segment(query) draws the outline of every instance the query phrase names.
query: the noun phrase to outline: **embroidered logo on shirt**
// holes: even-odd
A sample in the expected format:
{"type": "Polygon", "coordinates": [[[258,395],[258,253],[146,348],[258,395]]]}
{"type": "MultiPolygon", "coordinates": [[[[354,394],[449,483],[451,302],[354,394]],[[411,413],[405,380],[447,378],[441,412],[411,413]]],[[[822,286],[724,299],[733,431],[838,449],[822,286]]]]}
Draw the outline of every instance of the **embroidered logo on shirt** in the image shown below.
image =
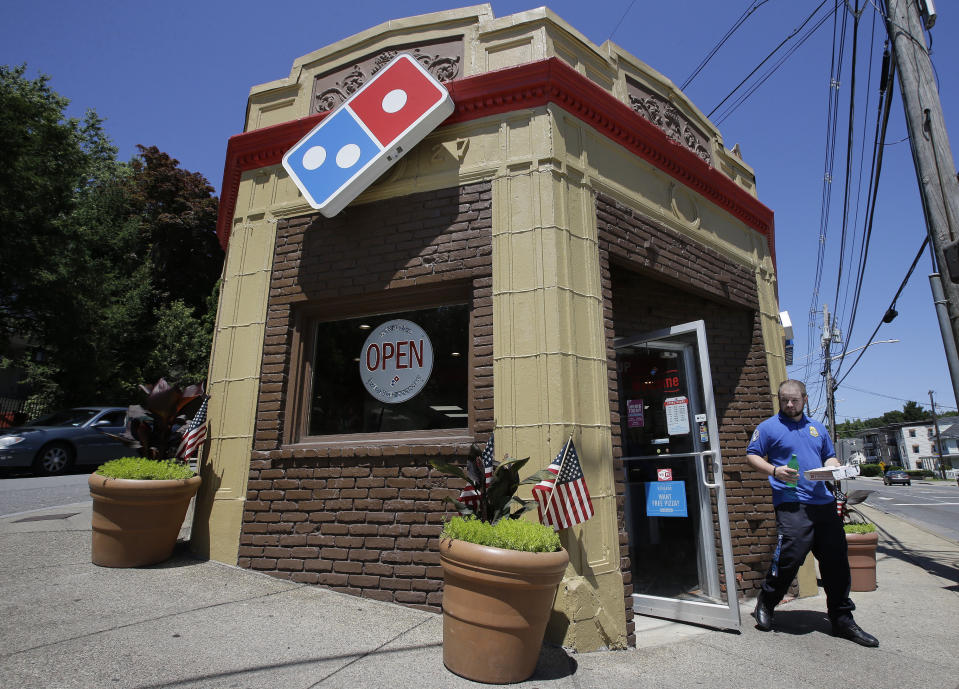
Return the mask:
{"type": "Polygon", "coordinates": [[[751,441],[754,442],[759,438],[759,434],[758,427],[753,433],[751,441]]]}
{"type": "Polygon", "coordinates": [[[813,437],[819,437],[819,434],[816,428],[810,425],[809,428],[810,435],[813,437]]]}

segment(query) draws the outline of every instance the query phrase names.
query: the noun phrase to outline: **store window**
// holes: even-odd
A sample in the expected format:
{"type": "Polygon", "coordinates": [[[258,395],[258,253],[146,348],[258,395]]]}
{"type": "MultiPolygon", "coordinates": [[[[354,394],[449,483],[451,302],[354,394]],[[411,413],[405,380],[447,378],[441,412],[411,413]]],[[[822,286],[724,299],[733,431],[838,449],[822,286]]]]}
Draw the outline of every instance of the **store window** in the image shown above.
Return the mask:
{"type": "Polygon", "coordinates": [[[311,360],[313,373],[308,408],[307,433],[311,436],[467,428],[469,424],[469,307],[464,303],[316,323],[315,337],[311,360]]]}

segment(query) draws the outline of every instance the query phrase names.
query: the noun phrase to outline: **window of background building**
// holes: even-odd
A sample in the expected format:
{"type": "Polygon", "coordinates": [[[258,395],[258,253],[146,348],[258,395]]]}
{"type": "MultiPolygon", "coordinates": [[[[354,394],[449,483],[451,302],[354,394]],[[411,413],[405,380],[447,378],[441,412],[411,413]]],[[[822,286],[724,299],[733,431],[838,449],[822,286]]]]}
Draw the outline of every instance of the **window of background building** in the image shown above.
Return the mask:
{"type": "Polygon", "coordinates": [[[912,452],[918,454],[920,450],[919,445],[912,445],[912,452]]]}
{"type": "Polygon", "coordinates": [[[308,434],[312,436],[460,428],[468,428],[469,360],[469,307],[465,304],[445,306],[324,322],[316,324],[316,344],[313,355],[313,382],[309,410],[308,434]],[[429,336],[434,354],[432,371],[424,388],[409,400],[396,404],[383,403],[371,396],[361,381],[359,365],[362,348],[371,330],[383,323],[395,319],[409,320],[423,328],[429,336]]]}
{"type": "Polygon", "coordinates": [[[909,437],[916,437],[916,430],[914,429],[909,429],[909,437]]]}

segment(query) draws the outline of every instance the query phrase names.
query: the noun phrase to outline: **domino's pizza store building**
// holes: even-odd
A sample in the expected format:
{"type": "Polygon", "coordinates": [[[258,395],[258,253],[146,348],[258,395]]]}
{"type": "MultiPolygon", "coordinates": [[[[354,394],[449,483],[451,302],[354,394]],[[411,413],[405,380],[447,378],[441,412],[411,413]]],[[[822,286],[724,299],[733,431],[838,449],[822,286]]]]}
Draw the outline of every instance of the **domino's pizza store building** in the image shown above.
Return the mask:
{"type": "Polygon", "coordinates": [[[458,462],[495,432],[496,455],[530,456],[529,472],[545,467],[572,434],[593,503],[594,518],[560,533],[571,559],[547,636],[580,651],[630,646],[650,615],[738,629],[740,599],[755,594],[775,542],[775,525],[765,484],[743,461],[750,432],[772,409],[771,392],[786,373],[776,294],[773,215],[756,197],[754,172],[723,143],[716,128],[668,80],[612,43],[596,46],[545,7],[498,19],[487,4],[385,23],[296,60],[288,77],[252,89],[244,131],[229,140],[217,231],[227,253],[210,372],[210,428],[192,537],[193,550],[214,559],[351,594],[439,611],[443,597],[437,535],[462,484],[428,468],[434,456],[458,462]],[[454,112],[339,213],[328,219],[310,207],[280,162],[285,153],[395,55],[407,52],[450,91],[454,112]],[[359,374],[363,367],[379,376],[366,385],[359,374]]]}

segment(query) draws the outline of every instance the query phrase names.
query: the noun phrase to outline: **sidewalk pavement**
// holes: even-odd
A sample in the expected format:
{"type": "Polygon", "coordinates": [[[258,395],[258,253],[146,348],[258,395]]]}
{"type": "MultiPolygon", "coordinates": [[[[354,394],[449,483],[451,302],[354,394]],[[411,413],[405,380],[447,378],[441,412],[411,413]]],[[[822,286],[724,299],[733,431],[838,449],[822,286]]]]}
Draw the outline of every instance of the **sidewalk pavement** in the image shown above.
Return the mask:
{"type": "MultiPolygon", "coordinates": [[[[14,688],[165,688],[172,687],[305,689],[309,687],[484,687],[449,673],[442,664],[442,621],[439,615],[275,579],[264,574],[192,558],[182,543],[173,559],[158,566],[135,569],[104,569],[90,564],[90,503],[81,503],[0,518],[0,580],[3,624],[0,633],[0,686],[14,688]]],[[[879,527],[878,591],[854,594],[859,625],[880,638],[880,649],[868,649],[830,636],[823,595],[791,601],[777,608],[775,632],[763,633],[754,629],[749,600],[742,605],[743,630],[737,634],[637,616],[637,649],[579,654],[545,644],[534,677],[518,686],[543,689],[575,687],[684,688],[702,687],[784,689],[842,687],[952,689],[959,686],[959,546],[896,518],[865,507],[879,527]]]]}

